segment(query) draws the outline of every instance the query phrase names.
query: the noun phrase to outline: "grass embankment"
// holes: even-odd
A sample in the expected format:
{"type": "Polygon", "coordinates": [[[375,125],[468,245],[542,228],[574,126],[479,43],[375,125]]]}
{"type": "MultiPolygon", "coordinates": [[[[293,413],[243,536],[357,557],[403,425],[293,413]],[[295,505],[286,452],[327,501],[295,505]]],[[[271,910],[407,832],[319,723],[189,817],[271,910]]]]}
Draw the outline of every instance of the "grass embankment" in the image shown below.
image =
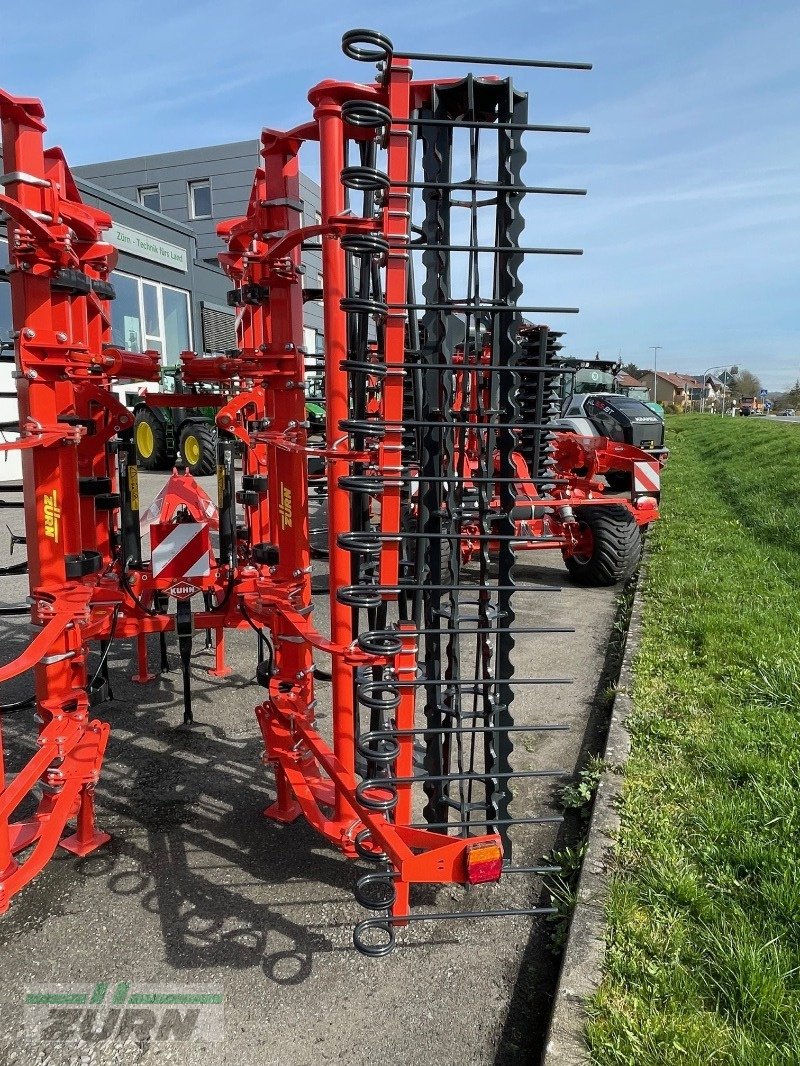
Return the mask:
{"type": "Polygon", "coordinates": [[[633,751],[626,772],[619,864],[608,907],[609,941],[604,982],[591,1008],[590,1045],[597,1063],[642,1066],[660,1064],[800,1065],[800,425],[686,415],[667,420],[671,454],[664,478],[663,518],[651,533],[641,646],[635,664],[633,751]]]}

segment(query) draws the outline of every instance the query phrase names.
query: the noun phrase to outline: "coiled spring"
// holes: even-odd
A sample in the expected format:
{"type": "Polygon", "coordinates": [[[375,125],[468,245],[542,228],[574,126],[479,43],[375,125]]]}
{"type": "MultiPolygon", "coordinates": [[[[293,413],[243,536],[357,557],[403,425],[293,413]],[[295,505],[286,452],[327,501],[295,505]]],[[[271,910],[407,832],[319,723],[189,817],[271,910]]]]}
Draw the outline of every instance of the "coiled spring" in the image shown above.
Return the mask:
{"type": "Polygon", "coordinates": [[[388,37],[375,30],[360,28],[355,28],[344,33],[342,39],[342,50],[347,57],[360,62],[383,62],[390,63],[393,55],[393,43],[388,37]]]}
{"type": "MultiPolygon", "coordinates": [[[[356,750],[365,765],[366,776],[356,789],[357,802],[366,810],[391,818],[398,801],[398,791],[392,780],[400,750],[399,740],[391,734],[392,716],[400,704],[400,692],[395,678],[387,667],[360,669],[357,675],[356,694],[359,704],[369,710],[371,723],[382,721],[385,725],[377,734],[372,730],[357,737],[356,750]]],[[[354,933],[354,945],[364,954],[379,957],[390,952],[394,946],[394,932],[389,916],[397,896],[391,864],[387,854],[371,846],[371,833],[367,827],[355,837],[356,852],[365,860],[379,865],[380,869],[361,875],[355,886],[355,898],[360,905],[371,911],[384,912],[386,920],[377,925],[383,935],[379,944],[370,943],[354,933]]],[[[400,648],[400,642],[392,631],[373,631],[363,634],[359,639],[360,647],[385,655],[400,648]]],[[[346,591],[353,593],[357,591],[355,587],[346,591]]]]}

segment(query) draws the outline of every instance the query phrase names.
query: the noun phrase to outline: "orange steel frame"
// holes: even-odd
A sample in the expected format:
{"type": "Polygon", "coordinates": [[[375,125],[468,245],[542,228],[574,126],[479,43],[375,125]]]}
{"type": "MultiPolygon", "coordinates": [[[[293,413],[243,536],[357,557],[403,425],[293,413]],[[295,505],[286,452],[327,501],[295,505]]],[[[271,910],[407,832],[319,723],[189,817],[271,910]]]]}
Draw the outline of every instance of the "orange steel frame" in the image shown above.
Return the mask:
{"type": "MultiPolygon", "coordinates": [[[[650,457],[639,448],[602,437],[588,437],[569,432],[553,432],[550,450],[552,483],[544,499],[522,454],[515,451],[513,461],[518,480],[516,484],[518,505],[530,507],[530,518],[515,521],[515,532],[520,539],[516,544],[516,551],[559,549],[565,554],[592,554],[591,534],[574,515],[573,507],[612,506],[625,510],[639,526],[645,528],[659,517],[657,496],[633,491],[630,498],[610,493],[603,476],[610,472],[628,474],[632,485],[635,466],[650,457]]],[[[462,429],[466,467],[462,476],[468,485],[476,469],[479,444],[476,434],[479,428],[473,397],[480,392],[484,393],[483,408],[489,409],[490,376],[480,368],[490,363],[490,350],[485,346],[482,351],[467,356],[463,350],[455,355],[454,413],[465,410],[466,425],[476,427],[462,429]]],[[[462,559],[467,563],[480,549],[480,526],[463,523],[462,559]]],[[[499,542],[490,542],[491,550],[498,551],[499,542]]]]}
{"type": "MultiPolygon", "coordinates": [[[[236,558],[219,559],[210,583],[218,606],[194,613],[197,628],[264,626],[274,647],[266,699],[256,710],[278,794],[267,815],[286,822],[302,814],[347,856],[356,857],[357,844],[387,856],[396,873],[395,915],[406,914],[411,882],[466,882],[468,849],[500,840],[495,834],[457,838],[411,826],[411,783],[400,782],[391,816],[362,804],[355,770],[354,671],[359,666],[392,666],[399,688],[397,777],[412,778],[417,637],[398,626],[397,643],[383,655],[360,649],[348,608],[331,595],[330,640],[312,625],[305,414],[301,242],[322,237],[325,297],[327,445],[322,452],[328,466],[331,587],[350,582],[349,558],[337,539],[350,528],[347,495],[337,484],[356,458],[375,463],[387,474],[400,469],[400,428],[388,431],[375,454],[354,454],[337,427],[348,414],[347,380],[339,364],[346,355],[345,254],[338,239],[349,233],[379,231],[407,242],[409,194],[399,184],[410,179],[410,132],[395,122],[388,136],[388,171],[393,186],[377,221],[347,214],[341,180],[345,140],[374,136],[374,131],[346,126],[341,111],[344,100],[375,100],[400,117],[429,96],[432,82],[412,82],[409,62],[396,58],[381,85],[323,82],[310,92],[314,120],[288,134],[265,130],[248,213],[219,227],[229,248],[220,261],[245,298],[238,317],[238,354],[228,357],[182,356],[185,382],[224,382],[232,397],[216,415],[221,437],[241,443],[243,477],[267,477],[269,487],[247,511],[247,537],[237,539],[236,558]],[[323,224],[301,226],[298,151],[306,141],[320,141],[323,224]],[[314,726],[313,650],[332,657],[333,747],[328,746],[314,726]]],[[[35,638],[20,657],[0,669],[0,682],[34,669],[39,728],[36,755],[7,783],[0,743],[0,911],[43,867],[58,846],[86,855],[110,838],[95,825],[94,794],[110,726],[89,716],[87,657],[90,642],[136,637],[139,657],[138,681],[149,680],[146,634],[175,629],[175,617],[157,610],[159,589],[146,562],[126,554],[123,512],[138,522],[138,482],[132,447],[132,415],[110,393],[113,380],[158,380],[159,354],[120,352],[111,342],[108,282],[117,252],[101,238],[110,216],[84,204],[60,151],[43,149],[43,111],[40,102],[0,93],[6,188],[0,206],[8,216],[21,438],[24,465],[25,518],[35,638]],[[14,812],[38,783],[44,793],[32,818],[13,821],[14,812]],[[97,486],[111,499],[107,510],[97,507],[97,486]],[[77,819],[76,832],[61,838],[70,820],[77,819]],[[115,448],[128,457],[114,464],[115,448]]],[[[386,328],[387,379],[383,392],[383,418],[399,428],[403,407],[404,312],[391,311],[386,328]]],[[[390,307],[407,298],[407,254],[395,248],[387,257],[385,284],[390,307]]],[[[386,488],[381,515],[382,531],[398,531],[400,489],[386,488]]],[[[397,582],[398,549],[391,545],[381,558],[381,583],[397,582]]],[[[220,500],[232,498],[229,469],[219,468],[220,500]]]]}

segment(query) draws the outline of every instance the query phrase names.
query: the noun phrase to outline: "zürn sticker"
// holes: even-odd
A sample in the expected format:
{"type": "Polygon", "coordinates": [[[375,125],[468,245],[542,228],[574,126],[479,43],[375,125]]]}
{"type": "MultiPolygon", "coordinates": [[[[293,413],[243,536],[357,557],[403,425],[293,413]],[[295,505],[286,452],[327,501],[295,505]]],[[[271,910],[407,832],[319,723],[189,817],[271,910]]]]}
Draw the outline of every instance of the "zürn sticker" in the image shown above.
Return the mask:
{"type": "Polygon", "coordinates": [[[53,489],[53,492],[44,496],[43,505],[44,531],[45,536],[57,543],[59,542],[61,511],[58,501],[57,491],[53,489]]]}

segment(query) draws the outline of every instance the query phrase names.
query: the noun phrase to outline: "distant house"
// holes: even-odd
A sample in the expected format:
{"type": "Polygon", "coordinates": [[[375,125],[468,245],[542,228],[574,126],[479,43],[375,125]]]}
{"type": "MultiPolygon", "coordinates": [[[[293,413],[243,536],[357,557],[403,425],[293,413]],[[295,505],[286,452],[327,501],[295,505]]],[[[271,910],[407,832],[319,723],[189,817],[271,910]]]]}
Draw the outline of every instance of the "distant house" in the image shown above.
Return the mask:
{"type": "Polygon", "coordinates": [[[684,410],[692,400],[692,389],[701,389],[701,381],[691,376],[677,373],[655,373],[650,369],[643,373],[639,383],[647,386],[652,400],[665,405],[672,405],[680,410],[684,410]]]}
{"type": "Polygon", "coordinates": [[[616,382],[619,388],[624,388],[640,386],[644,383],[643,382],[629,374],[622,371],[616,375],[616,382]]]}
{"type": "Polygon", "coordinates": [[[711,375],[702,375],[684,374],[679,372],[654,374],[652,369],[644,372],[640,383],[649,387],[651,398],[662,404],[670,404],[679,410],[698,410],[702,406],[713,409],[722,404],[723,397],[727,399],[730,391],[722,380],[711,375]]]}
{"type": "Polygon", "coordinates": [[[711,374],[695,375],[694,379],[700,384],[704,376],[704,391],[698,395],[704,396],[703,404],[705,408],[714,410],[723,405],[727,406],[730,398],[730,388],[722,377],[717,377],[711,374]]]}

